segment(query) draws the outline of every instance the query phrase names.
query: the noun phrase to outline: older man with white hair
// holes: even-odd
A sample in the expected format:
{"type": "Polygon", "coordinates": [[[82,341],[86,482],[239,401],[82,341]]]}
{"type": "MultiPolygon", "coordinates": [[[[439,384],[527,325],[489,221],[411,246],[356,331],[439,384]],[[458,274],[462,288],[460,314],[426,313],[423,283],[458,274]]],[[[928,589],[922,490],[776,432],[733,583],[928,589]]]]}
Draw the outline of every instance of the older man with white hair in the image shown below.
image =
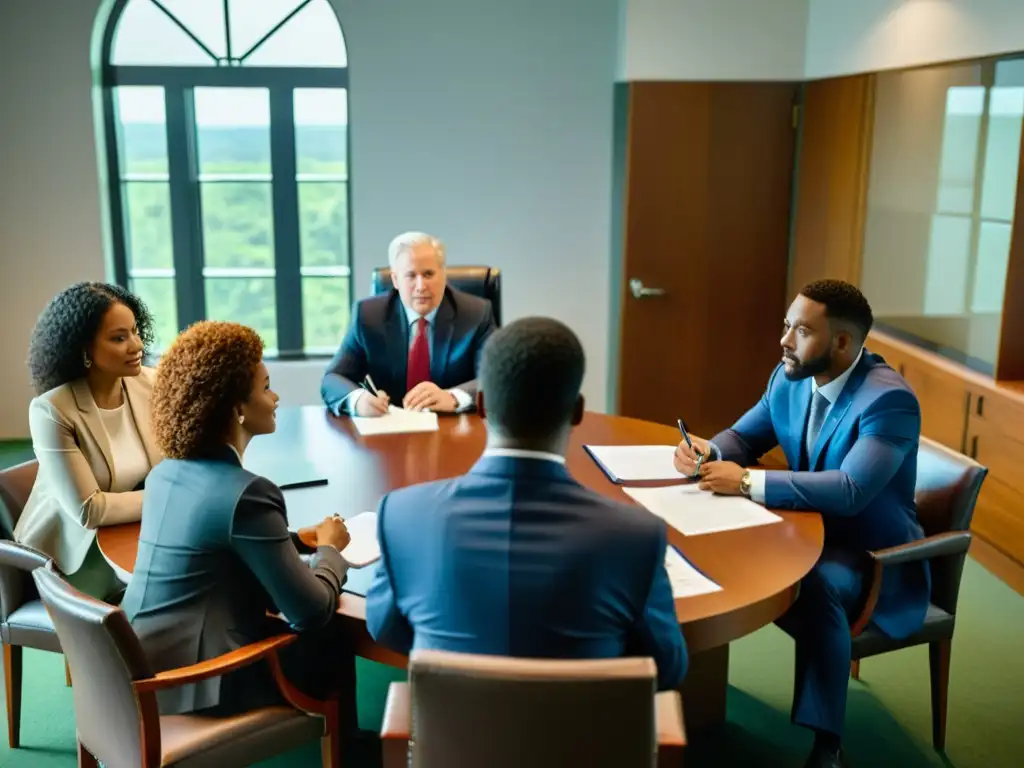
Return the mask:
{"type": "Polygon", "coordinates": [[[422,232],[407,232],[396,237],[389,246],[389,261],[394,291],[357,302],[349,330],[326,372],[321,387],[323,401],[332,413],[371,417],[385,414],[393,401],[408,409],[452,412],[473,409],[477,386],[477,371],[483,344],[496,327],[491,303],[446,285],[444,244],[437,238],[422,232]]]}

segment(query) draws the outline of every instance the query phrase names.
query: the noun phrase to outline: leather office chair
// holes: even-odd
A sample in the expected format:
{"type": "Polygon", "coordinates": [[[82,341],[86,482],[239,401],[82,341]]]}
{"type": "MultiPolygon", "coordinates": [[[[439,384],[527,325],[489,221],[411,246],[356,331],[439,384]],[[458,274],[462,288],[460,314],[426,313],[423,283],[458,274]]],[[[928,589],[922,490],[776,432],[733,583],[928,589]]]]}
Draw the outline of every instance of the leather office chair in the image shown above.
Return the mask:
{"type": "Polygon", "coordinates": [[[58,653],[62,652],[56,632],[38,596],[30,575],[31,571],[46,564],[49,558],[33,549],[12,542],[14,528],[28,499],[38,471],[38,463],[34,460],[0,471],[0,611],[0,644],[2,644],[9,745],[12,749],[19,748],[23,658],[21,648],[26,647],[58,653]]]}
{"type": "Polygon", "coordinates": [[[542,660],[458,654],[434,651],[414,651],[409,660],[409,683],[393,683],[389,690],[381,734],[385,768],[479,768],[552,768],[566,766],[610,767],[627,766],[681,766],[685,742],[681,702],[678,691],[656,692],[656,666],[651,658],[592,660],[542,660]]]}
{"type": "MultiPolygon", "coordinates": [[[[491,303],[496,325],[501,326],[501,269],[483,266],[448,266],[446,270],[447,282],[454,287],[469,294],[488,299],[491,303]]],[[[374,270],[371,279],[371,295],[379,295],[392,290],[393,286],[389,267],[380,267],[374,270]]]]}
{"type": "Polygon", "coordinates": [[[153,674],[138,639],[122,610],[78,592],[55,572],[52,563],[33,572],[33,579],[57,630],[76,681],[73,689],[80,768],[96,768],[98,760],[108,768],[135,767],[217,768],[224,765],[248,765],[278,755],[314,739],[321,739],[324,766],[339,766],[338,702],[314,701],[294,688],[284,677],[275,651],[297,640],[296,634],[281,634],[191,666],[153,674]],[[262,659],[268,663],[283,695],[293,706],[270,706],[227,717],[190,714],[162,716],[158,713],[156,691],[219,676],[262,659]]]}
{"type": "Polygon", "coordinates": [[[951,646],[954,631],[958,596],[963,568],[971,539],[969,530],[978,494],[988,470],[970,458],[926,438],[921,438],[915,496],[918,518],[926,534],[924,539],[884,550],[868,553],[872,566],[872,581],[864,611],[852,627],[852,677],[859,679],[860,659],[903,648],[925,644],[929,645],[933,743],[936,750],[944,750],[951,646]],[[883,567],[922,560],[929,560],[932,585],[931,599],[923,626],[916,634],[902,640],[893,640],[868,624],[877,599],[883,567]]]}

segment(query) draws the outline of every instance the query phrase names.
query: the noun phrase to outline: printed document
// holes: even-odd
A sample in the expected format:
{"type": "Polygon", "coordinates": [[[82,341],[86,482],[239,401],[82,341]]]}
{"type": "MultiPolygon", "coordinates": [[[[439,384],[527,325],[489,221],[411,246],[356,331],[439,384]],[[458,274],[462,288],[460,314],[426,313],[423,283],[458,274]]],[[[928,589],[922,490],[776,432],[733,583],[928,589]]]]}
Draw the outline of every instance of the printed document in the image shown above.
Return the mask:
{"type": "Polygon", "coordinates": [[[701,491],[696,483],[658,488],[623,488],[624,492],[657,516],[662,518],[672,527],[686,535],[697,535],[756,526],[780,522],[782,518],[745,497],[717,495],[709,491],[701,491]]]}
{"type": "Polygon", "coordinates": [[[359,433],[365,436],[374,435],[438,431],[438,417],[436,413],[427,411],[414,411],[404,409],[391,405],[387,415],[378,417],[352,417],[352,422],[359,433]]]}
{"type": "Polygon", "coordinates": [[[722,587],[705,576],[695,568],[672,546],[667,546],[665,563],[674,599],[690,597],[721,591],[722,587]]]}
{"type": "Polygon", "coordinates": [[[586,450],[613,482],[673,480],[679,480],[684,477],[673,466],[673,456],[677,447],[671,445],[607,446],[585,445],[586,450]]]}

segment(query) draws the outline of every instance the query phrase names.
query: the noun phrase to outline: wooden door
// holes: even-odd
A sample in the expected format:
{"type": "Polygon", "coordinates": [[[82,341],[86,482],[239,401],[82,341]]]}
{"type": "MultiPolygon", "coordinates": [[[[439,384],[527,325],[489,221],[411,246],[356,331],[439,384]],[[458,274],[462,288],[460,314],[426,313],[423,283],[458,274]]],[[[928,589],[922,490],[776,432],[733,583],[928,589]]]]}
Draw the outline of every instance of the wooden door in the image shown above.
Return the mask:
{"type": "Polygon", "coordinates": [[[629,84],[622,222],[621,325],[619,331],[617,404],[619,414],[670,424],[681,416],[693,432],[707,437],[726,427],[757,401],[780,354],[779,339],[785,311],[792,173],[796,134],[792,119],[797,85],[773,83],[644,83],[629,84]]]}

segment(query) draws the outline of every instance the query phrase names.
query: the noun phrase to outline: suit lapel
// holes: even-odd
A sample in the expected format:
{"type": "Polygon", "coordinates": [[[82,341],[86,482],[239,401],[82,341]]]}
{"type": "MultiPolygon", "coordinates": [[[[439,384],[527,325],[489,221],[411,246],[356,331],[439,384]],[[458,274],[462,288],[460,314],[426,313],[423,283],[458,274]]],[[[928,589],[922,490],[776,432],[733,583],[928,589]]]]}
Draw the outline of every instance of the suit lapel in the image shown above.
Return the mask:
{"type": "Polygon", "coordinates": [[[837,400],[831,408],[822,426],[808,463],[808,469],[814,471],[824,449],[835,430],[850,408],[853,398],[863,381],[867,368],[866,360],[862,358],[861,362],[853,372],[843,388],[837,400]]]}
{"type": "Polygon", "coordinates": [[[123,379],[126,396],[137,431],[141,439],[147,454],[151,468],[157,465],[162,458],[162,454],[156,445],[149,427],[151,423],[150,412],[150,389],[134,377],[123,379]]]}
{"type": "Polygon", "coordinates": [[[106,430],[101,420],[97,406],[85,379],[79,379],[71,383],[71,388],[79,411],[89,432],[99,449],[107,466],[110,482],[110,487],[114,487],[115,475],[111,448],[106,430]]]}
{"type": "Polygon", "coordinates": [[[450,298],[447,294],[439,306],[434,321],[431,355],[431,380],[440,386],[447,368],[448,357],[454,329],[454,309],[450,298]]]}
{"type": "MultiPolygon", "coordinates": [[[[391,363],[392,377],[400,392],[404,394],[406,390],[406,385],[409,349],[409,326],[403,305],[396,291],[394,292],[391,307],[388,318],[387,337],[387,355],[391,363]]],[[[394,402],[401,402],[401,397],[395,392],[388,392],[394,402]]]]}

